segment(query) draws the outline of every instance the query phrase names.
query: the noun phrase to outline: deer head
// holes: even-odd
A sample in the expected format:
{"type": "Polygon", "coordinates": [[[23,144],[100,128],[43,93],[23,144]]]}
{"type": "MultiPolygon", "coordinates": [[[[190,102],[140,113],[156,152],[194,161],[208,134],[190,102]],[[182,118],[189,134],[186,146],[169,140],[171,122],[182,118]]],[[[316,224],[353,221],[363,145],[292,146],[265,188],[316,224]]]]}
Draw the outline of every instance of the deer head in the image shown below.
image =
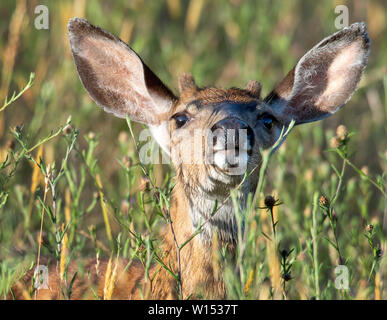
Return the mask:
{"type": "MultiPolygon", "coordinates": [[[[245,171],[255,171],[245,180],[241,193],[241,199],[255,189],[261,160],[260,150],[271,147],[278,139],[282,129],[294,120],[296,125],[323,119],[337,112],[350,98],[357,87],[366,64],[369,51],[369,40],[364,23],[355,23],[322,40],[302,57],[296,65],[265,99],[260,98],[261,85],[252,80],[242,89],[199,88],[191,75],[182,75],[179,80],[180,97],[175,96],[147,66],[135,52],[118,38],[99,27],[93,26],[85,19],[75,18],[70,20],[68,28],[72,53],[81,81],[93,100],[107,111],[121,118],[128,116],[134,121],[146,124],[164,151],[170,155],[176,170],[177,180],[191,205],[191,216],[194,227],[200,218],[206,218],[211,212],[214,199],[221,200],[227,196],[230,190],[243,180],[245,171]]],[[[221,236],[226,240],[235,239],[235,220],[232,209],[218,214],[214,222],[224,230],[221,236]]]]}

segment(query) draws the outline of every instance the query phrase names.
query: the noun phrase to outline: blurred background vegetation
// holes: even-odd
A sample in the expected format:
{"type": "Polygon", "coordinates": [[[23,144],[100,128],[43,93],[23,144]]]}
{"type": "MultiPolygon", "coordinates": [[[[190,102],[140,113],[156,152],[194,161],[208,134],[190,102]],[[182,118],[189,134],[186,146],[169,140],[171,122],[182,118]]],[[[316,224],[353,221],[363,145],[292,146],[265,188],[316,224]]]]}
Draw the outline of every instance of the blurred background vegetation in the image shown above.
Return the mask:
{"type": "MultiPolygon", "coordinates": [[[[138,213],[137,194],[142,181],[138,171],[128,185],[125,172],[129,157],[136,158],[125,121],[107,115],[91,100],[79,81],[71,55],[66,30],[67,21],[74,16],[83,17],[117,35],[131,46],[164,82],[176,93],[178,76],[184,72],[192,72],[199,86],[242,87],[251,79],[261,81],[264,97],[304,53],[320,40],[335,31],[335,7],[341,3],[349,7],[349,22],[366,21],[371,40],[371,52],[368,65],[358,90],[346,107],[328,120],[295,128],[286,143],[272,159],[265,188],[265,194],[273,194],[284,203],[278,210],[281,244],[294,249],[293,288],[289,296],[295,298],[309,298],[316,295],[312,258],[308,255],[314,193],[332,195],[339,181],[331,165],[341,168],[341,161],[337,154],[326,151],[338,125],[343,123],[353,135],[348,146],[350,161],[376,181],[387,169],[387,49],[386,32],[387,18],[386,3],[382,0],[356,1],[279,1],[205,0],[115,1],[80,0],[68,1],[6,0],[0,2],[0,101],[23,89],[32,71],[36,74],[34,84],[24,95],[0,114],[0,163],[20,148],[10,129],[23,125],[22,134],[33,145],[65,124],[69,116],[78,133],[77,150],[92,150],[95,165],[85,166],[76,151],[69,155],[72,178],[64,178],[58,186],[59,207],[58,214],[59,226],[66,221],[66,209],[72,219],[78,218],[70,245],[70,258],[94,256],[93,233],[89,229],[93,224],[100,247],[110,247],[98,199],[101,195],[96,176],[100,178],[110,217],[113,238],[123,231],[123,241],[129,238],[113,214],[132,222],[139,232],[147,229],[142,215],[138,213]],[[35,6],[45,4],[49,10],[49,30],[37,30],[34,26],[35,6]]],[[[383,257],[369,277],[373,256],[365,235],[367,223],[375,226],[375,245],[385,250],[387,230],[386,200],[376,187],[370,184],[355,171],[347,167],[335,209],[338,219],[338,238],[351,272],[350,297],[375,298],[386,296],[387,267],[383,257]]],[[[7,167],[1,176],[2,202],[0,212],[0,258],[3,292],[17,267],[21,261],[31,262],[36,259],[42,206],[37,199],[44,186],[44,177],[33,162],[22,159],[11,178],[7,167]]],[[[332,236],[326,224],[321,231],[319,251],[321,298],[347,297],[333,289],[333,266],[338,264],[335,252],[324,238],[332,236]]],[[[31,153],[34,158],[39,153],[46,164],[53,163],[59,168],[67,150],[63,135],[59,135],[31,153]]],[[[168,167],[156,166],[153,171],[159,186],[170,172],[168,167]]],[[[258,288],[265,282],[265,267],[253,278],[258,288]]],[[[50,244],[52,225],[45,220],[44,232],[50,244]]],[[[50,255],[48,245],[42,249],[42,255],[50,255]]],[[[249,298],[260,297],[259,288],[249,298]]],[[[153,214],[149,221],[157,221],[153,214]]]]}

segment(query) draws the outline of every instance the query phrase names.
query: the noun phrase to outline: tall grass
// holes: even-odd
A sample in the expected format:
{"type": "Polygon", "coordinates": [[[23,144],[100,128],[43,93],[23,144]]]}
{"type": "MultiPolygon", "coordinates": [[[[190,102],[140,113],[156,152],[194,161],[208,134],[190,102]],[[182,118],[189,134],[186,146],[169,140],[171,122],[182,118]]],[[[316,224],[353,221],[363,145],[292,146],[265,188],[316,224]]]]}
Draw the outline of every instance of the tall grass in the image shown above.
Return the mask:
{"type": "MultiPolygon", "coordinates": [[[[102,258],[110,259],[104,290],[104,299],[111,298],[117,273],[117,258],[127,259],[126,270],[135,259],[145,265],[147,283],[151,283],[150,266],[154,263],[165,269],[181,284],[179,270],[173,270],[162,261],[165,253],[160,250],[159,229],[166,224],[174,227],[168,217],[170,196],[173,187],[173,170],[165,166],[140,164],[133,139],[142,127],[105,115],[89,98],[80,84],[71,56],[66,35],[66,23],[71,16],[83,16],[120,36],[129,43],[174,91],[177,77],[181,72],[193,72],[198,85],[243,86],[250,79],[260,80],[265,94],[284,76],[306,50],[323,37],[335,31],[334,22],[336,1],[326,1],[316,4],[306,1],[179,1],[79,1],[49,2],[50,30],[36,30],[33,25],[35,2],[1,1],[0,44],[1,65],[0,108],[0,295],[4,299],[15,281],[43,256],[56,265],[63,284],[61,299],[71,298],[74,277],[68,274],[69,264],[74,260],[79,266],[75,277],[86,276],[82,261],[94,256],[98,265],[102,258]]],[[[213,239],[219,250],[212,259],[225,278],[229,299],[387,299],[387,270],[385,256],[387,233],[386,171],[387,167],[387,79],[386,70],[387,48],[385,38],[387,20],[382,1],[374,0],[368,2],[346,1],[350,11],[350,22],[366,20],[372,42],[369,63],[359,89],[345,108],[336,115],[322,122],[293,128],[287,140],[264,167],[256,196],[251,195],[247,212],[239,212],[239,217],[248,217],[238,245],[236,264],[231,263],[226,249],[213,239]],[[349,289],[336,289],[337,265],[345,265],[349,272],[349,289]]],[[[33,288],[22,288],[25,298],[34,298],[33,288]]],[[[178,253],[186,245],[178,243],[178,253]]],[[[144,287],[143,298],[150,294],[144,287]]]]}

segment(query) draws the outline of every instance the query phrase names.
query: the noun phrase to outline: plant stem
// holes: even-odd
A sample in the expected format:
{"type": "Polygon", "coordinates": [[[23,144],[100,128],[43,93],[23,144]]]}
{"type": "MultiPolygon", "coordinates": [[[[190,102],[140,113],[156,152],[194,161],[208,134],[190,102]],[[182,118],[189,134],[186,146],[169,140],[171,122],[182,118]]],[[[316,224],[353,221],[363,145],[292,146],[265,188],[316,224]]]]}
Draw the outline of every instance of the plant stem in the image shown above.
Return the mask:
{"type": "MultiPolygon", "coordinates": [[[[156,187],[153,182],[146,167],[145,167],[140,164],[140,168],[141,167],[146,177],[148,178],[151,185],[153,195],[155,196],[157,200],[161,207],[162,212],[168,223],[170,227],[174,242],[176,250],[178,273],[177,275],[178,279],[178,286],[180,299],[183,300],[183,287],[181,275],[181,250],[178,244],[177,240],[173,226],[173,222],[171,219],[169,211],[164,207],[166,206],[161,206],[161,201],[160,196],[156,189],[156,187]]],[[[133,141],[137,154],[139,153],[138,145],[133,132],[130,119],[127,117],[126,119],[133,141]]]]}
{"type": "Polygon", "coordinates": [[[16,95],[15,91],[9,101],[8,101],[6,97],[3,105],[0,109],[0,112],[4,111],[7,107],[22,96],[24,92],[28,90],[33,84],[35,76],[35,74],[34,73],[30,73],[30,77],[28,82],[24,88],[16,95]]]}
{"type": "Polygon", "coordinates": [[[385,198],[387,198],[387,194],[385,190],[378,184],[367,175],[364,173],[358,168],[347,158],[338,150],[337,151],[337,152],[342,159],[349,165],[358,173],[363,177],[366,179],[373,185],[382,193],[385,198]]]}
{"type": "Polygon", "coordinates": [[[318,205],[318,194],[319,193],[315,192],[313,199],[312,223],[312,229],[311,229],[313,245],[313,255],[314,273],[315,291],[316,299],[319,300],[320,298],[319,275],[319,269],[318,254],[317,225],[317,217],[316,217],[318,205]]]}

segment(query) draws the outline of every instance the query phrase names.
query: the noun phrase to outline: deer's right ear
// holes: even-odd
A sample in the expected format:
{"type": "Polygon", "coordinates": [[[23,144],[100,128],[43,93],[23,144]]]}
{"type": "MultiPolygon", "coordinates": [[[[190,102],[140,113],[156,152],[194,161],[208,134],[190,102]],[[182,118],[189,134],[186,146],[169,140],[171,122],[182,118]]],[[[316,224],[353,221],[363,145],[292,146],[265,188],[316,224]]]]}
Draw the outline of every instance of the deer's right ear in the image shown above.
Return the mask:
{"type": "Polygon", "coordinates": [[[74,18],[68,22],[68,33],[73,57],[82,83],[94,101],[108,111],[122,118],[129,116],[132,120],[152,126],[158,126],[168,118],[175,96],[161,81],[142,61],[138,55],[128,46],[118,38],[101,28],[90,24],[86,19],[74,18]]]}
{"type": "Polygon", "coordinates": [[[324,39],[304,55],[296,65],[288,74],[265,99],[279,118],[286,123],[293,119],[298,124],[319,120],[331,115],[340,109],[351,97],[357,87],[367,62],[369,52],[370,42],[364,23],[355,23],[324,39]]]}

